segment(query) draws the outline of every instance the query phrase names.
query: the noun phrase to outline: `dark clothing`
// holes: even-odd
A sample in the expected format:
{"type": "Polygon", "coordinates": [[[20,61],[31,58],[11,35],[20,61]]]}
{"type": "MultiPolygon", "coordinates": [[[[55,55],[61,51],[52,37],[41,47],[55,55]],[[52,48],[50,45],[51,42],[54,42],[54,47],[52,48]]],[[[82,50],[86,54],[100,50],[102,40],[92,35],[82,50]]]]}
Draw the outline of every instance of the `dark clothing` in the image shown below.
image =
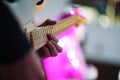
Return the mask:
{"type": "Polygon", "coordinates": [[[22,58],[25,54],[26,53],[30,50],[31,46],[29,42],[26,37],[21,30],[18,23],[11,13],[9,9],[3,4],[1,0],[0,1],[0,20],[1,18],[0,23],[0,65],[6,65],[14,62],[22,58]]]}

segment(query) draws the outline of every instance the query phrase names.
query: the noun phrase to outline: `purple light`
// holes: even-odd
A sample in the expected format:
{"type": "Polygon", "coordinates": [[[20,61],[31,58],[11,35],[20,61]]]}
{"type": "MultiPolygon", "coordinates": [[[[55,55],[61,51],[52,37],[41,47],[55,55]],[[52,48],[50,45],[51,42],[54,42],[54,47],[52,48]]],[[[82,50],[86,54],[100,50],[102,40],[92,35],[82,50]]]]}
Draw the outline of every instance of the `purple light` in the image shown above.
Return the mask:
{"type": "MultiPolygon", "coordinates": [[[[62,53],[59,53],[57,57],[51,57],[43,60],[44,66],[46,72],[47,78],[47,80],[67,80],[71,79],[78,80],[84,80],[85,76],[86,69],[86,65],[84,60],[80,46],[80,42],[76,39],[75,34],[75,32],[74,32],[77,28],[76,26],[72,26],[72,27],[65,31],[65,32],[58,36],[59,40],[59,41],[58,45],[59,43],[63,49],[62,53]]],[[[77,12],[71,11],[70,12],[71,14],[62,14],[62,16],[58,19],[60,20],[65,18],[71,15],[72,14],[73,15],[77,12]]]]}

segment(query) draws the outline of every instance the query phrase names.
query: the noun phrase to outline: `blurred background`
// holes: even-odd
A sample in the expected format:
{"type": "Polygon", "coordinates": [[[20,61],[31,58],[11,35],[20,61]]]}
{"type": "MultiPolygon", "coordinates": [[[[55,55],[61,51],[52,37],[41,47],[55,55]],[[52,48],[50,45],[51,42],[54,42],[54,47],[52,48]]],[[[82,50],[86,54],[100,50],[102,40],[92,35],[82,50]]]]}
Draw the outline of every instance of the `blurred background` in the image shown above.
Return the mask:
{"type": "Polygon", "coordinates": [[[94,63],[98,63],[115,67],[119,67],[120,65],[120,41],[120,35],[119,37],[120,31],[120,23],[119,25],[120,17],[120,0],[51,0],[47,0],[47,5],[41,10],[39,10],[35,11],[35,18],[36,24],[40,24],[48,18],[54,20],[59,21],[65,18],[70,14],[75,14],[74,9],[78,9],[77,10],[81,17],[82,15],[87,20],[87,24],[82,24],[78,26],[74,25],[63,33],[58,36],[59,40],[59,44],[63,47],[63,52],[61,53],[56,57],[55,58],[51,57],[47,59],[43,60],[43,65],[46,72],[46,74],[47,80],[95,80],[99,76],[97,67],[94,66],[94,63]],[[89,62],[91,63],[86,63],[89,62]]]}

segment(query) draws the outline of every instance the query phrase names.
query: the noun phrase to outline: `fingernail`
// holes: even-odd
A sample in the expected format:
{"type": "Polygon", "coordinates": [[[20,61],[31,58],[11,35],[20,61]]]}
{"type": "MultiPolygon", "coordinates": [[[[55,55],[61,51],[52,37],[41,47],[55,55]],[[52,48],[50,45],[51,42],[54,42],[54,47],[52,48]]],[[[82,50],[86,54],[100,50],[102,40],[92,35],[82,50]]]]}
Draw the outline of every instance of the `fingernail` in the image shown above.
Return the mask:
{"type": "Polygon", "coordinates": [[[57,56],[58,54],[59,53],[54,53],[53,57],[54,56],[57,56]]]}

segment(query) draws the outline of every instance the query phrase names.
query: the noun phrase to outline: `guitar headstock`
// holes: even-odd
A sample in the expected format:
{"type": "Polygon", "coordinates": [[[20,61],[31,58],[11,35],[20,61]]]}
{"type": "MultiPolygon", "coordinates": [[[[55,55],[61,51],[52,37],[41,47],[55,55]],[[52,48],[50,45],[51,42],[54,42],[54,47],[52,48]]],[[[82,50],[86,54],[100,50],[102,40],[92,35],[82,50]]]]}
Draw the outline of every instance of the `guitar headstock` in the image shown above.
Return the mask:
{"type": "Polygon", "coordinates": [[[86,24],[87,22],[86,18],[85,18],[82,16],[78,15],[76,16],[78,20],[77,25],[78,26],[82,24],[86,24]]]}
{"type": "Polygon", "coordinates": [[[72,8],[69,12],[70,15],[72,16],[73,15],[77,17],[78,21],[77,26],[80,26],[78,25],[85,23],[83,24],[87,23],[87,21],[84,15],[80,10],[81,9],[74,7],[76,8],[72,8]]]}
{"type": "Polygon", "coordinates": [[[59,20],[61,20],[71,16],[76,16],[77,21],[78,19],[77,26],[80,26],[78,25],[85,23],[83,24],[87,23],[87,21],[84,15],[80,10],[80,9],[76,7],[73,7],[69,9],[63,13],[59,16],[59,20]]]}
{"type": "Polygon", "coordinates": [[[46,2],[46,0],[3,0],[3,1],[8,7],[15,16],[21,25],[21,26],[25,25],[31,21],[34,21],[34,13],[36,9],[41,9],[46,2]]]}

